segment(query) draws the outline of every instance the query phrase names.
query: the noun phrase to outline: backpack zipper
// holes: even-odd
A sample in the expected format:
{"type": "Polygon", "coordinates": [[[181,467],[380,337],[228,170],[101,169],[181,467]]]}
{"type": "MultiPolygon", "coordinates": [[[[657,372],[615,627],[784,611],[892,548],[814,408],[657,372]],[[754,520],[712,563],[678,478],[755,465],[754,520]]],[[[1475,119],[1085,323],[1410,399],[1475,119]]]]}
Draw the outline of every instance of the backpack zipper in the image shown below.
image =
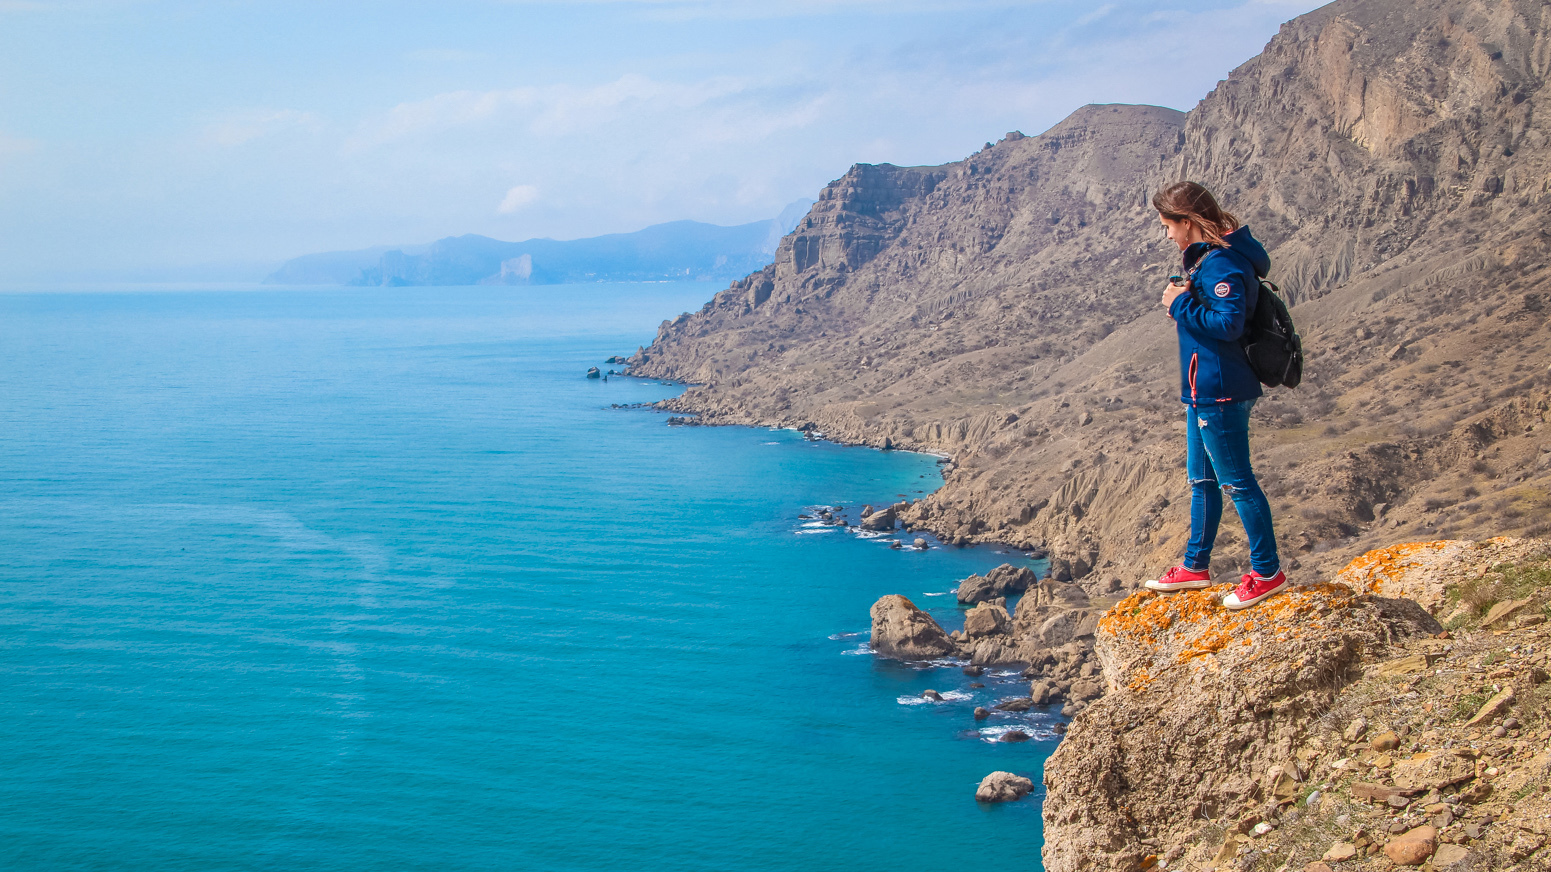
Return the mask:
{"type": "Polygon", "coordinates": [[[1189,367],[1188,376],[1191,393],[1191,397],[1193,404],[1197,399],[1197,381],[1198,359],[1198,352],[1193,352],[1189,367]]]}

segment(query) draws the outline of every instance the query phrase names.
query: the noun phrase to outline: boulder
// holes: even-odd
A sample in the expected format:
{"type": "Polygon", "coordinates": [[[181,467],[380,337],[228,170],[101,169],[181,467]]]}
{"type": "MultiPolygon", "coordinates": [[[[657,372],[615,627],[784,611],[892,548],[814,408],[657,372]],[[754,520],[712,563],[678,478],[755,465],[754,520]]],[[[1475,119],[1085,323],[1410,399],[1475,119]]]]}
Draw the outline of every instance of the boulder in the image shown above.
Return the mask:
{"type": "Polygon", "coordinates": [[[999,710],[1011,712],[1025,712],[1034,705],[1032,698],[1014,698],[999,703],[994,707],[999,710]]]}
{"type": "Polygon", "coordinates": [[[930,701],[941,702],[943,701],[943,697],[939,692],[934,689],[926,689],[921,695],[922,698],[930,701]]]}
{"type": "Polygon", "coordinates": [[[1358,854],[1358,849],[1354,844],[1346,842],[1334,842],[1321,858],[1323,862],[1344,862],[1355,858],[1358,854]]]}
{"type": "Polygon", "coordinates": [[[985,803],[1015,801],[1032,792],[1034,783],[1029,779],[1002,770],[991,773],[984,778],[978,787],[975,796],[977,801],[985,803]]]}
{"type": "Polygon", "coordinates": [[[1009,743],[1015,743],[1029,741],[1031,736],[1024,731],[1015,729],[1008,731],[999,737],[999,741],[1009,743]]]}
{"type": "Polygon", "coordinates": [[[1517,614],[1525,608],[1532,604],[1533,598],[1501,601],[1492,606],[1480,624],[1483,629],[1491,627],[1508,618],[1517,614]]]}
{"type": "Polygon", "coordinates": [[[1394,863],[1401,866],[1419,866],[1431,857],[1436,846],[1437,832],[1431,825],[1423,825],[1409,831],[1387,843],[1383,849],[1384,854],[1394,863]]]}
{"type": "Polygon", "coordinates": [[[935,620],[915,606],[908,598],[898,595],[886,595],[876,602],[870,610],[872,625],[870,643],[874,651],[883,656],[904,660],[928,660],[957,654],[958,648],[935,620]]]}
{"type": "Polygon", "coordinates": [[[1466,724],[1466,728],[1473,728],[1483,724],[1488,724],[1493,720],[1506,714],[1509,710],[1515,699],[1514,687],[1505,685],[1502,690],[1484,704],[1478,712],[1466,724]]]}
{"type": "Polygon", "coordinates": [[[990,714],[989,710],[978,705],[973,712],[974,719],[978,721],[987,719],[990,714]]]}
{"type": "Polygon", "coordinates": [[[1077,585],[1047,579],[1029,587],[1026,594],[1018,604],[1018,617],[1023,620],[1026,610],[1031,616],[1041,610],[1054,608],[1058,609],[1087,608],[1090,604],[1090,596],[1077,585]]]}
{"type": "Polygon", "coordinates": [[[1433,856],[1433,865],[1435,869],[1443,870],[1468,860],[1470,853],[1468,849],[1456,844],[1445,844],[1438,846],[1433,856]]]}
{"type": "Polygon", "coordinates": [[[1090,702],[1099,698],[1103,695],[1104,689],[1101,681],[1090,679],[1084,679],[1073,682],[1067,695],[1072,702],[1090,702]]]}
{"type": "Polygon", "coordinates": [[[863,529],[879,532],[886,532],[894,530],[897,518],[895,511],[893,507],[873,512],[861,520],[860,525],[863,529]]]}
{"type": "Polygon", "coordinates": [[[960,583],[957,592],[958,602],[966,604],[973,603],[1011,594],[1022,593],[1036,582],[1034,574],[1029,568],[1016,568],[1008,564],[1004,564],[988,572],[986,576],[972,575],[960,583]]]}
{"type": "Polygon", "coordinates": [[[1035,632],[1038,639],[1045,645],[1053,648],[1065,645],[1084,636],[1091,635],[1096,628],[1098,615],[1090,610],[1073,610],[1056,611],[1041,622],[1035,632]]]}
{"type": "Polygon", "coordinates": [[[598,367],[590,367],[586,372],[586,377],[589,379],[599,379],[602,375],[598,367]]]}
{"type": "Polygon", "coordinates": [[[1400,743],[1400,737],[1395,731],[1387,731],[1374,737],[1370,743],[1370,747],[1376,752],[1385,752],[1392,751],[1398,748],[1400,743]]]}
{"type": "Polygon", "coordinates": [[[1011,620],[1005,608],[999,605],[989,605],[983,604],[971,610],[966,614],[964,632],[967,638],[975,639],[989,636],[1006,634],[1011,626],[1011,620]]]}
{"type": "Polygon", "coordinates": [[[929,546],[926,539],[917,537],[919,538],[914,539],[913,547],[919,550],[927,550],[929,546]]]}

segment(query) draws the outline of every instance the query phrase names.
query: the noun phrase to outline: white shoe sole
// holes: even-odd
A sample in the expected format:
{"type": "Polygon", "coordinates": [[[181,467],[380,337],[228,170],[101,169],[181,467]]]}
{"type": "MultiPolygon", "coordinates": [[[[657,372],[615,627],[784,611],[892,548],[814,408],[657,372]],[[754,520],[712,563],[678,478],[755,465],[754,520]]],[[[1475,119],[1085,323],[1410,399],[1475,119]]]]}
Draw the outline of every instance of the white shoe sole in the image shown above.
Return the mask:
{"type": "Polygon", "coordinates": [[[1232,610],[1239,610],[1249,608],[1270,597],[1285,590],[1288,586],[1288,582],[1284,581],[1283,583],[1261,595],[1246,601],[1240,601],[1235,594],[1230,594],[1222,600],[1222,605],[1226,608],[1232,610]]]}
{"type": "Polygon", "coordinates": [[[1212,586],[1213,582],[1208,580],[1184,582],[1180,583],[1165,585],[1155,580],[1144,581],[1144,588],[1155,591],[1164,592],[1193,589],[1204,589],[1212,586]]]}

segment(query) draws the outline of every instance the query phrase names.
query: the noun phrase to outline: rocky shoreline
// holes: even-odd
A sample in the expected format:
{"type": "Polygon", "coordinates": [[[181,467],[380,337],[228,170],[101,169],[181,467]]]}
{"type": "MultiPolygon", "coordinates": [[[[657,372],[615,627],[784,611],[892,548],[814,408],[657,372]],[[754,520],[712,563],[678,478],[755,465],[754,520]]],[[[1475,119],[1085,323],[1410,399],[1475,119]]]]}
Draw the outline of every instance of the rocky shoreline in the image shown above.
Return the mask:
{"type": "MultiPolygon", "coordinates": [[[[1005,701],[1014,709],[1063,703],[1048,690],[1063,688],[1071,726],[1045,770],[1045,868],[1051,872],[1131,872],[1162,869],[1333,872],[1406,868],[1527,872],[1551,866],[1551,541],[1496,539],[1404,543],[1364,554],[1331,580],[1304,585],[1246,612],[1226,612],[1215,602],[1229,587],[1167,595],[1141,590],[1099,612],[1081,589],[1007,566],[960,583],[960,602],[975,602],[962,633],[949,633],[902,595],[885,596],[872,607],[872,649],[879,655],[910,661],[967,658],[971,675],[991,665],[1023,665],[1030,696],[1005,701]],[[1021,592],[1016,615],[1044,620],[1008,618],[1004,597],[1021,592]],[[1070,636],[1041,636],[1052,623],[1070,627],[1070,636]]],[[[974,797],[981,802],[1019,801],[1034,790],[1027,778],[1000,771],[988,774],[974,797]]]]}

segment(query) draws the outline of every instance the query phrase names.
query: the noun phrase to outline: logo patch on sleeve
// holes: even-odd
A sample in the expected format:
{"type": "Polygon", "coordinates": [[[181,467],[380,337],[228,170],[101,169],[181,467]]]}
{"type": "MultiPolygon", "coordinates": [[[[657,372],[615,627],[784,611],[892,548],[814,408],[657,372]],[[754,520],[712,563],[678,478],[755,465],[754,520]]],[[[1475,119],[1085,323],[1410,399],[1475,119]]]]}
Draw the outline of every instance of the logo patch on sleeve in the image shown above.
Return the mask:
{"type": "Polygon", "coordinates": [[[1214,291],[1215,295],[1220,298],[1226,298],[1231,292],[1232,288],[1229,282],[1220,282],[1215,286],[1214,291]]]}

